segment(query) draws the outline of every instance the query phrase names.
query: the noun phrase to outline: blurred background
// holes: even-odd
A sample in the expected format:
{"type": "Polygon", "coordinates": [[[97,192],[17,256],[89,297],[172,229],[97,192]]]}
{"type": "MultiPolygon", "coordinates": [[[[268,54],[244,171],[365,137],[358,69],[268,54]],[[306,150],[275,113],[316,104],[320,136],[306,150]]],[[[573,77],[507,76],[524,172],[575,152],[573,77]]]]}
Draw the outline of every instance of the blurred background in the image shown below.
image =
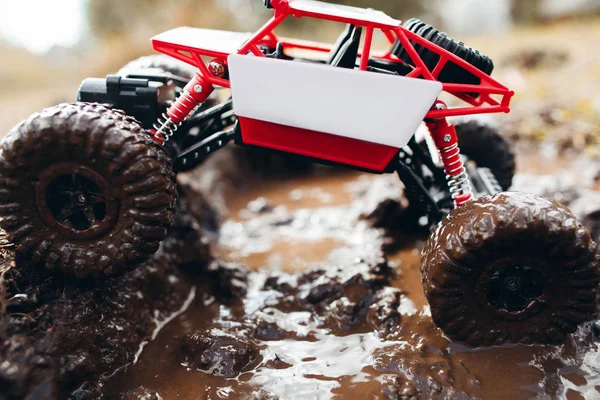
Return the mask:
{"type": "MultiPolygon", "coordinates": [[[[253,31],[271,15],[259,0],[0,0],[0,135],[31,113],[53,104],[74,100],[80,80],[89,76],[102,76],[117,70],[127,62],[140,56],[152,53],[149,38],[162,31],[183,25],[244,31],[253,31]]],[[[596,138],[600,111],[599,83],[600,79],[600,57],[597,44],[600,39],[600,0],[329,0],[338,3],[380,9],[399,19],[419,17],[492,57],[497,67],[494,75],[517,92],[515,115],[508,126],[520,135],[545,135],[545,125],[562,121],[573,121],[577,126],[568,125],[571,132],[583,133],[584,146],[596,138]],[[524,120],[523,115],[536,116],[524,120]]],[[[288,21],[283,28],[284,34],[332,42],[343,28],[301,19],[288,21]]]]}

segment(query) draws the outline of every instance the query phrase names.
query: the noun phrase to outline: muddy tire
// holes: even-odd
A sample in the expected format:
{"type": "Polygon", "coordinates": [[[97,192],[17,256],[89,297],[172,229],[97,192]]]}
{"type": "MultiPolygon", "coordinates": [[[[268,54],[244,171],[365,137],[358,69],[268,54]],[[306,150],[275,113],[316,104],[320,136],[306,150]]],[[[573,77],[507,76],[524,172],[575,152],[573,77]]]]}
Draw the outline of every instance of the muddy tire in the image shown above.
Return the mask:
{"type": "Polygon", "coordinates": [[[132,61],[128,63],[119,70],[117,74],[123,76],[133,72],[149,69],[158,69],[171,74],[190,80],[192,79],[196,72],[195,67],[173,58],[162,54],[153,54],[155,55],[144,56],[132,61]]]}
{"type": "Polygon", "coordinates": [[[76,103],[54,106],[34,115],[14,128],[0,145],[0,224],[15,244],[18,252],[29,255],[34,261],[42,263],[50,270],[59,270],[65,274],[78,277],[114,275],[144,261],[157,250],[173,219],[176,197],[176,187],[170,161],[162,148],[154,143],[142,130],[138,122],[120,112],[98,104],[76,103]]]}
{"type": "Polygon", "coordinates": [[[451,212],[429,238],[422,252],[421,267],[424,290],[430,305],[433,320],[451,339],[473,346],[500,344],[504,342],[541,343],[559,343],[581,323],[593,319],[596,314],[599,279],[597,246],[579,220],[564,206],[536,195],[513,192],[505,192],[492,196],[485,196],[451,212]]]}
{"type": "Polygon", "coordinates": [[[515,155],[508,141],[494,128],[488,125],[475,121],[468,121],[456,125],[456,130],[460,149],[462,154],[466,156],[480,167],[485,167],[490,169],[498,181],[503,190],[507,190],[511,187],[516,168],[515,155]]]}

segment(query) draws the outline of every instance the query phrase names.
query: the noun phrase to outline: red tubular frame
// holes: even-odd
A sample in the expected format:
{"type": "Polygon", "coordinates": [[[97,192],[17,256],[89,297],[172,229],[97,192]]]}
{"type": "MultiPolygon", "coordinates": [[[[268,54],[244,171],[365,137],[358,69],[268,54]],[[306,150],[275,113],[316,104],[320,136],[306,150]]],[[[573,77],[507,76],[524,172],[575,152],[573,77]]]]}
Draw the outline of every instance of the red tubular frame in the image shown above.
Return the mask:
{"type": "MultiPolygon", "coordinates": [[[[365,71],[368,65],[368,60],[371,55],[372,38],[375,30],[379,30],[392,45],[397,38],[406,50],[415,68],[406,77],[436,81],[445,64],[451,62],[456,64],[481,80],[479,84],[442,83],[444,91],[464,101],[467,105],[446,109],[429,111],[425,118],[430,119],[486,113],[509,112],[511,99],[514,93],[504,85],[452,53],[432,43],[401,26],[362,20],[312,12],[299,11],[290,6],[294,0],[270,0],[275,12],[273,17],[245,42],[240,47],[236,54],[246,54],[250,52],[256,56],[264,57],[258,46],[267,45],[274,48],[280,40],[284,48],[308,50],[320,53],[327,53],[332,50],[330,45],[287,39],[279,39],[273,31],[278,26],[287,18],[291,16],[298,18],[307,17],[333,21],[366,27],[366,35],[363,47],[359,54],[361,60],[359,69],[365,71]],[[424,47],[440,56],[439,63],[431,70],[427,67],[415,49],[413,43],[424,47]],[[499,96],[499,101],[491,96],[499,96]]],[[[228,54],[154,40],[153,45],[156,50],[198,67],[199,73],[213,86],[230,87],[230,82],[225,79],[213,76],[209,72],[206,62],[202,57],[217,59],[226,65],[228,54]]],[[[399,59],[389,51],[381,55],[373,55],[373,57],[401,63],[399,59]]]]}

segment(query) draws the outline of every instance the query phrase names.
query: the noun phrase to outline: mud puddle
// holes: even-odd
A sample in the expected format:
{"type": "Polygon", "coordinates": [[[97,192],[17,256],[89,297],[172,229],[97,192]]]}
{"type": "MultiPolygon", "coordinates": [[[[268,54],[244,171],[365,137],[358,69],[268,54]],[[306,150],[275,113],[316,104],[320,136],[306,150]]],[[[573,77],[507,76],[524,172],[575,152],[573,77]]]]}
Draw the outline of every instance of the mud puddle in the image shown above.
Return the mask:
{"type": "MultiPolygon", "coordinates": [[[[233,195],[228,201],[229,219],[222,224],[220,234],[213,247],[219,261],[211,269],[233,271],[239,296],[225,301],[200,284],[190,307],[161,330],[154,341],[146,345],[135,363],[116,373],[105,385],[107,397],[185,399],[268,398],[450,398],[522,399],[540,397],[590,398],[600,396],[600,353],[596,344],[598,339],[586,325],[562,346],[506,346],[472,349],[448,341],[432,322],[420,281],[419,259],[422,237],[405,237],[393,253],[384,254],[386,236],[363,219],[390,198],[401,203],[402,189],[395,176],[379,176],[334,171],[316,176],[284,179],[233,195]],[[241,263],[244,267],[224,262],[241,263]]],[[[573,187],[594,193],[594,177],[577,174],[581,161],[544,154],[530,157],[521,166],[515,188],[560,196],[574,203],[583,195],[573,187]]]]}

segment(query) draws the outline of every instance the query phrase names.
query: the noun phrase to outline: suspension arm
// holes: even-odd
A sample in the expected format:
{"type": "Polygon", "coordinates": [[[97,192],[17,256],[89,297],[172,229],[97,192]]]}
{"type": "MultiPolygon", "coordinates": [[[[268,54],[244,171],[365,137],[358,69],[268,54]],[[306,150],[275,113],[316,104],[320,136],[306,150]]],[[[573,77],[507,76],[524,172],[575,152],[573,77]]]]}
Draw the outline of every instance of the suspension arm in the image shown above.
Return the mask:
{"type": "Polygon", "coordinates": [[[201,141],[217,132],[225,130],[236,123],[237,117],[233,112],[231,99],[223,103],[211,107],[191,115],[184,121],[171,139],[176,141],[181,147],[186,148],[201,141]]]}
{"type": "Polygon", "coordinates": [[[442,169],[435,164],[430,154],[429,154],[422,148],[420,144],[416,142],[414,135],[409,142],[408,146],[412,151],[414,156],[416,156],[420,162],[424,164],[431,172],[433,175],[435,183],[446,183],[445,175],[442,169]]]}
{"type": "Polygon", "coordinates": [[[196,114],[190,117],[186,120],[184,124],[188,124],[193,125],[201,124],[215,117],[220,116],[225,113],[233,109],[233,103],[231,99],[221,104],[212,107],[196,114]]]}
{"type": "Polygon", "coordinates": [[[217,132],[192,146],[174,157],[173,164],[173,168],[175,172],[181,172],[189,170],[200,164],[211,154],[227,145],[234,137],[237,127],[234,127],[228,130],[217,132]]]}
{"type": "Polygon", "coordinates": [[[420,179],[410,167],[398,156],[395,162],[394,167],[399,177],[405,186],[405,193],[411,205],[418,207],[428,218],[429,225],[432,226],[443,219],[444,214],[440,209],[436,202],[425,187],[420,179]]]}

